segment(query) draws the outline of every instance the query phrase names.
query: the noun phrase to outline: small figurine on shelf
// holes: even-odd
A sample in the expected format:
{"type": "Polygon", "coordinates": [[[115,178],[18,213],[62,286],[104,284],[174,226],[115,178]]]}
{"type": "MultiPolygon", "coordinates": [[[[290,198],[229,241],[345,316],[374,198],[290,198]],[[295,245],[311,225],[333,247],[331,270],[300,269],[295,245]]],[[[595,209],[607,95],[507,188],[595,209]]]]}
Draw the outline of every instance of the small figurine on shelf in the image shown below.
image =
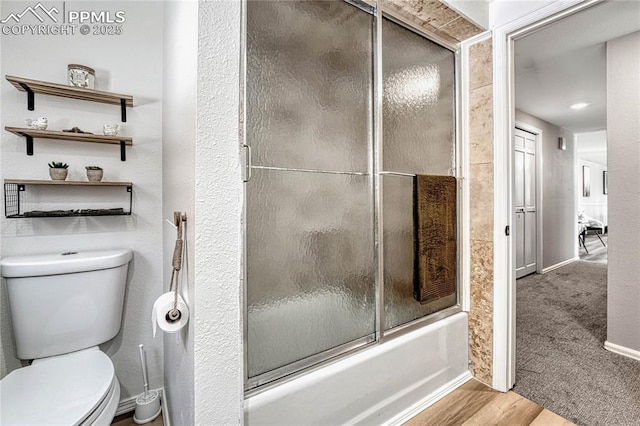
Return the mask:
{"type": "Polygon", "coordinates": [[[82,131],[81,129],[77,127],[74,127],[70,129],[63,129],[63,132],[73,133],[86,134],[93,134],[90,132],[82,131]]]}
{"type": "Polygon", "coordinates": [[[48,163],[49,169],[49,173],[52,180],[66,180],[68,173],[68,169],[69,165],[66,163],[58,162],[54,162],[48,163]]]}
{"type": "Polygon", "coordinates": [[[103,127],[103,134],[107,136],[114,136],[118,135],[121,128],[120,124],[105,124],[103,127]]]}
{"type": "Polygon", "coordinates": [[[26,122],[28,127],[33,129],[44,130],[48,127],[48,121],[47,117],[40,117],[36,119],[26,119],[26,122]]]}
{"type": "Polygon", "coordinates": [[[97,166],[85,166],[86,171],[88,180],[92,182],[99,182],[102,180],[103,176],[103,170],[101,167],[97,166]]]}

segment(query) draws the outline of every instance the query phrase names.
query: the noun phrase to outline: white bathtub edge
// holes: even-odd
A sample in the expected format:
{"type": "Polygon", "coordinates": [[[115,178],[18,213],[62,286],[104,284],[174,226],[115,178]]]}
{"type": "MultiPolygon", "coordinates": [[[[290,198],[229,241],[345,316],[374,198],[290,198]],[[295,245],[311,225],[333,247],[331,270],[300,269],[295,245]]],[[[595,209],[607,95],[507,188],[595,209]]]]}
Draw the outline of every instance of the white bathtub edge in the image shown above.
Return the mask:
{"type": "Polygon", "coordinates": [[[467,371],[443,386],[433,392],[420,401],[383,424],[386,426],[394,426],[403,424],[424,410],[449,394],[474,377],[469,371],[467,371]]]}
{"type": "Polygon", "coordinates": [[[271,425],[290,425],[325,426],[329,424],[374,425],[394,424],[435,402],[471,377],[468,367],[468,313],[461,312],[444,319],[349,356],[310,373],[246,398],[244,402],[244,418],[246,426],[271,425]]]}

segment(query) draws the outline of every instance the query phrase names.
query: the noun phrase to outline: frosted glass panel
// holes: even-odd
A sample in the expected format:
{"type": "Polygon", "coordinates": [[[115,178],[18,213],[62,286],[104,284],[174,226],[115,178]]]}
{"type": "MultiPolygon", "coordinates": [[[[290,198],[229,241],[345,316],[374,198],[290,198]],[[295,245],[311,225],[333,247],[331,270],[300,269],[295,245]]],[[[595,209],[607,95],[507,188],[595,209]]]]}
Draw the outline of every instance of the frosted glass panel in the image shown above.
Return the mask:
{"type": "Polygon", "coordinates": [[[384,91],[383,104],[383,170],[388,171],[437,175],[454,175],[455,167],[455,140],[454,136],[455,122],[454,103],[455,97],[454,86],[455,80],[454,53],[388,20],[383,19],[383,87],[384,91]]]}
{"type": "Polygon", "coordinates": [[[385,320],[385,329],[389,329],[457,304],[456,294],[423,305],[414,299],[413,294],[414,270],[414,235],[413,212],[413,179],[409,177],[387,175],[383,177],[383,207],[384,221],[383,228],[384,254],[385,320]]]}
{"type": "Polygon", "coordinates": [[[249,376],[252,377],[365,336],[375,332],[375,296],[374,292],[372,190],[369,176],[266,170],[256,169],[247,185],[247,252],[248,267],[247,284],[249,376]]]}
{"type": "Polygon", "coordinates": [[[247,142],[253,149],[253,165],[318,170],[367,172],[372,112],[372,64],[373,16],[342,1],[249,1],[247,12],[248,25],[247,46],[247,142]]]}

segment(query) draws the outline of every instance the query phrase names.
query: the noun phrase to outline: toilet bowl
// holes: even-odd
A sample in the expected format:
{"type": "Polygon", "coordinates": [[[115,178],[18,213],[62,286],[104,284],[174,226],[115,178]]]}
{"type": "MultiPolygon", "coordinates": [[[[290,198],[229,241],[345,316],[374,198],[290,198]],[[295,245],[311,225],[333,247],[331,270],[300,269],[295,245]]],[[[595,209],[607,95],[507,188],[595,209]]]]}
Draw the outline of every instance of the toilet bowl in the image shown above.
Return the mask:
{"type": "Polygon", "coordinates": [[[34,361],[30,365],[13,371],[0,381],[0,425],[109,425],[114,417],[120,399],[120,388],[111,359],[96,346],[114,338],[120,330],[128,265],[134,254],[128,249],[85,251],[8,257],[0,260],[0,272],[6,283],[7,297],[17,359],[34,361]]]}
{"type": "Polygon", "coordinates": [[[15,370],[0,381],[0,424],[4,426],[16,425],[109,425],[114,417],[120,397],[120,387],[110,358],[96,347],[84,350],[34,361],[32,365],[15,370]]]}

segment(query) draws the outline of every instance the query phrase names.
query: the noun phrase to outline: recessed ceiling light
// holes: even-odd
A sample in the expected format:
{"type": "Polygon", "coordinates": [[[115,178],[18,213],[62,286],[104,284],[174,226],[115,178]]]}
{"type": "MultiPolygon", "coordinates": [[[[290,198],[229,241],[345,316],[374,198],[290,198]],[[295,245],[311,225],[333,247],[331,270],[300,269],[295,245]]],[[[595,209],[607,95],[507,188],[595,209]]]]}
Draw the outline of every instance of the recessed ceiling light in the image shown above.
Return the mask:
{"type": "Polygon", "coordinates": [[[571,105],[570,108],[576,110],[582,109],[590,105],[590,103],[586,102],[579,102],[571,105]]]}

